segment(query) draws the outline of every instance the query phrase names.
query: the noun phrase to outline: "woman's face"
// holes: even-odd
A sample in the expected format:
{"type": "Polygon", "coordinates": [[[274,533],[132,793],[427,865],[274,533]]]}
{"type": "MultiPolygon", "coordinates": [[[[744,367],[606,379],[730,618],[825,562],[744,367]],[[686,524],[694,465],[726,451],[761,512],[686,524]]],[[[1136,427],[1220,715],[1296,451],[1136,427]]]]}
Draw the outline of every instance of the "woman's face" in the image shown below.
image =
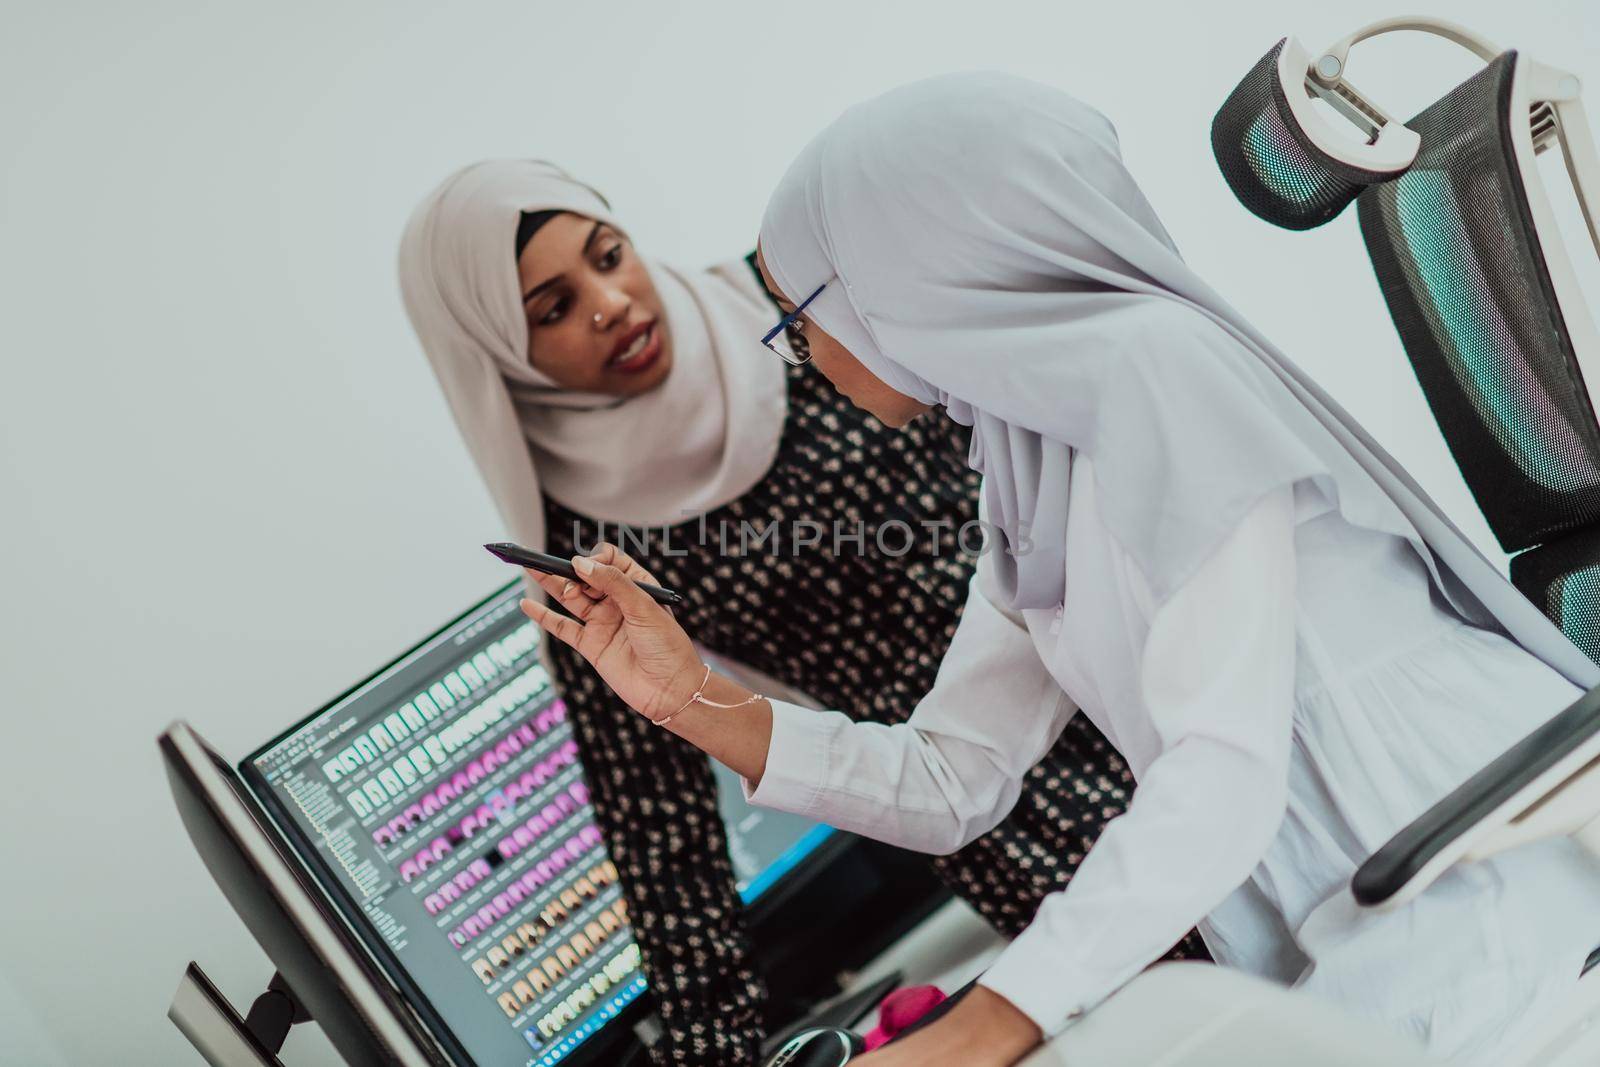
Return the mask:
{"type": "MultiPolygon", "coordinates": [[[[866,368],[864,364],[802,312],[795,321],[800,327],[811,353],[811,361],[836,389],[857,407],[865,410],[890,427],[900,428],[932,408],[892,388],[866,368]]],[[[796,306],[776,284],[768,272],[758,244],[756,261],[766,288],[786,313],[792,312],[796,306]]]]}
{"type": "Polygon", "coordinates": [[[576,214],[562,213],[550,219],[533,236],[517,261],[529,334],[530,365],[565,389],[624,397],[641,394],[662,383],[672,366],[671,340],[660,298],[643,264],[625,237],[610,226],[576,214]]]}

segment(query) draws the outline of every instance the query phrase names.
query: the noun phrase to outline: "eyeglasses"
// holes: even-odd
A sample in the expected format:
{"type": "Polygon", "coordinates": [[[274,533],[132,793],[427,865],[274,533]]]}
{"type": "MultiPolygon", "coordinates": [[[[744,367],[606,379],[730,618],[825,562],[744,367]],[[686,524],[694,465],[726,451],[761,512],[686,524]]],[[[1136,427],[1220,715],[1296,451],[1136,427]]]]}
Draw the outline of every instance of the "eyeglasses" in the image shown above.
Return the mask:
{"type": "Polygon", "coordinates": [[[791,342],[799,341],[798,345],[792,348],[780,346],[775,340],[798,321],[798,317],[806,308],[826,287],[828,283],[820,285],[790,313],[786,315],[769,331],[761,339],[761,343],[789,364],[798,366],[807,362],[810,358],[809,346],[805,345],[803,336],[797,332],[789,335],[791,342]]]}

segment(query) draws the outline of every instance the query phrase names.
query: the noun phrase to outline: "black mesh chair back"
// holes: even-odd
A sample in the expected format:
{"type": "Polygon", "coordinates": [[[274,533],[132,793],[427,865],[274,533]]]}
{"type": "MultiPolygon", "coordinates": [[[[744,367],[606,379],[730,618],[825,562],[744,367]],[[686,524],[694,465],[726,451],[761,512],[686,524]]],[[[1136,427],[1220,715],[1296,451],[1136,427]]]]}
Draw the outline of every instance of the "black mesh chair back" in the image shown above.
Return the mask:
{"type": "Polygon", "coordinates": [[[1535,232],[1512,144],[1513,123],[1529,119],[1509,113],[1517,55],[1508,51],[1407,123],[1423,142],[1416,162],[1405,175],[1365,191],[1358,200],[1361,229],[1389,310],[1435,418],[1485,518],[1506,552],[1523,550],[1600,520],[1600,430],[1535,232]]]}
{"type": "MultiPolygon", "coordinates": [[[[1556,111],[1529,89],[1557,84],[1559,73],[1488,45],[1465,31],[1397,21],[1356,33],[1318,60],[1339,75],[1350,43],[1388,28],[1431,29],[1469,46],[1487,61],[1484,68],[1402,125],[1417,137],[1410,165],[1388,170],[1360,166],[1359,146],[1348,157],[1312,132],[1296,94],[1335,91],[1316,81],[1304,53],[1285,63],[1292,40],[1280,41],[1240,82],[1212,123],[1213,150],[1229,186],[1250,212],[1287,229],[1306,229],[1325,223],[1356,201],[1362,234],[1386,304],[1430,408],[1474,498],[1503,549],[1514,554],[1510,577],[1591,657],[1600,659],[1600,429],[1583,366],[1600,364],[1592,317],[1582,301],[1541,189],[1529,189],[1529,159],[1559,134],[1581,202],[1585,191],[1574,159],[1593,158],[1593,148],[1572,85],[1570,110],[1556,111]]],[[[1368,106],[1373,130],[1387,119],[1368,106]]],[[[1600,388],[1600,365],[1591,381],[1600,388]]]]}
{"type": "Polygon", "coordinates": [[[1519,590],[1542,609],[1585,654],[1600,663],[1600,527],[1592,527],[1572,533],[1514,556],[1510,565],[1510,578],[1519,590]]]}
{"type": "Polygon", "coordinates": [[[1394,177],[1395,173],[1366,169],[1341,160],[1315,144],[1291,110],[1291,103],[1278,71],[1288,39],[1281,39],[1245,76],[1216,115],[1211,132],[1213,152],[1228,184],[1241,203],[1254,214],[1275,225],[1292,230],[1312,229],[1333,219],[1369,185],[1394,177]]]}

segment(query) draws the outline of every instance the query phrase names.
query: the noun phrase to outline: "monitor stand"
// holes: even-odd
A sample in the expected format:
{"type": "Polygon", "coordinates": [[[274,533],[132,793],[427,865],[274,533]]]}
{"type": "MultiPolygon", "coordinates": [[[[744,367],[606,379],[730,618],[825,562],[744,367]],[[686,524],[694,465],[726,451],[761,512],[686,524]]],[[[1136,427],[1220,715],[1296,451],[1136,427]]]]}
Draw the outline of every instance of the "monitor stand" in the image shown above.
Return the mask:
{"type": "Polygon", "coordinates": [[[211,1067],[285,1067],[278,1055],[292,1026],[311,1020],[309,1014],[279,973],[275,973],[267,988],[253,1003],[243,1020],[235,1008],[195,962],[190,961],[167,1014],[211,1067]]]}

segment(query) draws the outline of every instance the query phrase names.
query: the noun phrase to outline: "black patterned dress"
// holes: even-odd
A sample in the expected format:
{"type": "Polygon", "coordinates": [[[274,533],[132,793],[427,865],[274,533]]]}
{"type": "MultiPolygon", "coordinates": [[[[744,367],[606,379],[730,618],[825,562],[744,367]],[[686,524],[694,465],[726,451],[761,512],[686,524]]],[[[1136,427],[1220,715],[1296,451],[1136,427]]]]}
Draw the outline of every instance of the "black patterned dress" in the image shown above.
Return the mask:
{"type": "MultiPolygon", "coordinates": [[[[978,476],[967,467],[968,430],[936,414],[895,432],[854,407],[813,370],[790,367],[787,420],[768,476],[737,500],[680,526],[648,531],[648,553],[623,546],[667,586],[688,594],[677,616],[691,637],[717,653],[756,668],[855,718],[889,723],[904,721],[929,688],[959,620],[976,560],[961,550],[961,527],[976,517],[978,476]],[[770,524],[783,531],[802,518],[821,525],[821,545],[753,543],[770,524]],[[834,527],[861,538],[832,544],[834,527]],[[752,532],[739,556],[741,523],[752,532]]],[[[667,1036],[655,1051],[660,1062],[703,1065],[754,1063],[762,1033],[763,985],[748,963],[748,947],[709,762],[698,750],[628,709],[572,649],[550,642],[554,678],[570,710],[609,849],[622,874],[633,923],[667,1036]]],[[[1047,757],[1028,775],[1014,812],[996,828],[951,856],[928,858],[942,878],[1000,932],[1011,937],[1028,924],[1044,894],[1063,888],[1106,822],[1123,811],[1134,784],[1124,762],[1086,717],[1077,715],[1047,757]]],[[[618,537],[616,529],[546,500],[549,551],[563,556],[618,537]]],[[[1185,955],[1198,951],[1192,934],[1185,955]]]]}

